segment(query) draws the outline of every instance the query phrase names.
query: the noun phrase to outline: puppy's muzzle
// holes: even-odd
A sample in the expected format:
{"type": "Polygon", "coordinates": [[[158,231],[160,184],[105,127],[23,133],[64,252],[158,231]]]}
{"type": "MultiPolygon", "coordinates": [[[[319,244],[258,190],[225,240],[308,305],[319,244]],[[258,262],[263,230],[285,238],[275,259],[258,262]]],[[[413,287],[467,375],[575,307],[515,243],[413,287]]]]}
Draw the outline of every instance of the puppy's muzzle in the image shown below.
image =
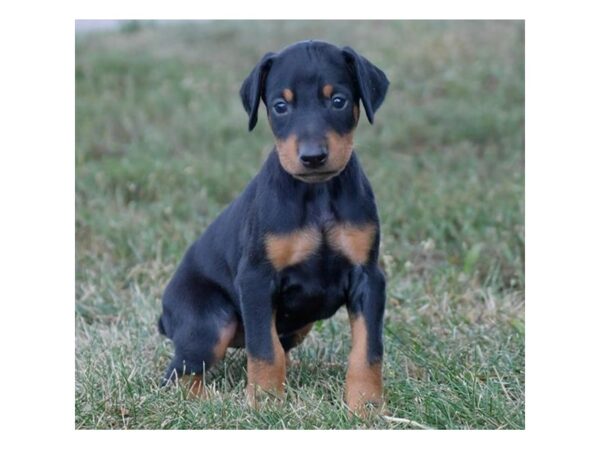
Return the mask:
{"type": "Polygon", "coordinates": [[[299,143],[298,155],[302,165],[308,169],[316,169],[324,165],[328,158],[328,150],[325,144],[318,143],[299,143]]]}

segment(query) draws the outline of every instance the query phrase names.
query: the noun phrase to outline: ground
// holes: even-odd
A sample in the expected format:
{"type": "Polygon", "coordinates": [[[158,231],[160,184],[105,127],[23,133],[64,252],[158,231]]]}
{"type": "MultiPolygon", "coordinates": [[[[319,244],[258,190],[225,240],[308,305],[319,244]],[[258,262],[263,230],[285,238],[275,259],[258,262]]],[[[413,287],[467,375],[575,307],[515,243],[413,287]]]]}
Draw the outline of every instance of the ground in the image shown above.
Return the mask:
{"type": "Polygon", "coordinates": [[[524,22],[276,22],[128,23],[116,30],[79,34],[76,43],[76,428],[211,428],[372,429],[399,428],[524,429],[524,22]],[[158,381],[172,354],[171,344],[156,332],[162,291],[187,247],[251,179],[274,144],[262,109],[255,132],[247,132],[247,118],[237,94],[242,81],[263,54],[308,37],[353,47],[385,71],[392,84],[372,127],[363,117],[355,136],[356,149],[377,197],[383,233],[381,252],[388,283],[384,338],[386,356],[384,370],[387,416],[411,420],[417,423],[398,422],[376,415],[364,419],[350,415],[341,400],[350,332],[345,311],[317,325],[302,346],[292,352],[295,362],[289,373],[285,403],[268,402],[256,412],[244,402],[245,366],[243,351],[232,351],[208,378],[209,401],[187,400],[183,391],[159,389],[158,381]]]}

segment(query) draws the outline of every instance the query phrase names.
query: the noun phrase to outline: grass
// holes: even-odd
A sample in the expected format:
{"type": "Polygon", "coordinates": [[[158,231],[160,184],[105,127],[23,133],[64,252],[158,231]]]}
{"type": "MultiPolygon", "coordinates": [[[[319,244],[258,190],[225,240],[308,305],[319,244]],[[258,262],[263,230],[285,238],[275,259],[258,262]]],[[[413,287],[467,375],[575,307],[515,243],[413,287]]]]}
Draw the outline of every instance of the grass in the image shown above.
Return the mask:
{"type": "Polygon", "coordinates": [[[220,22],[128,25],[119,30],[76,37],[76,428],[81,429],[257,429],[398,429],[414,427],[375,416],[361,420],[348,414],[341,400],[349,335],[345,310],[317,326],[293,356],[285,403],[268,402],[257,412],[244,403],[245,366],[243,351],[233,351],[208,377],[209,401],[186,400],[182,390],[160,390],[157,383],[173,349],[155,330],[162,291],[186,248],[253,177],[273,144],[262,109],[255,132],[247,133],[247,118],[236,93],[242,81],[263,53],[311,37],[351,46],[382,68],[391,80],[390,92],[372,127],[363,119],[356,134],[356,149],[377,195],[383,231],[382,258],[389,283],[385,324],[385,390],[388,414],[439,429],[523,429],[524,420],[524,24],[518,22],[220,22]]]}

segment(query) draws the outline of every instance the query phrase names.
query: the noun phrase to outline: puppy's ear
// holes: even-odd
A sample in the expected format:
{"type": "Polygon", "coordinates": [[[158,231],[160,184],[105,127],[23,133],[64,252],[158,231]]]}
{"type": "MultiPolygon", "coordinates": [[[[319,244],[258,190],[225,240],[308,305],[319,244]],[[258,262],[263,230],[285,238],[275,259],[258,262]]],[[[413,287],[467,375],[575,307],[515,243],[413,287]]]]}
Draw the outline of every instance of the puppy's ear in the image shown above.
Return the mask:
{"type": "Polygon", "coordinates": [[[244,107],[249,116],[249,131],[252,131],[256,124],[257,120],[257,116],[260,100],[264,93],[264,86],[265,80],[271,65],[275,53],[267,53],[261,60],[244,81],[240,90],[241,99],[244,107]]]}
{"type": "Polygon", "coordinates": [[[343,47],[342,52],[349,66],[352,73],[369,122],[373,123],[375,111],[379,108],[383,101],[388,88],[389,82],[384,72],[370,62],[365,58],[359,55],[351,47],[343,47]]]}

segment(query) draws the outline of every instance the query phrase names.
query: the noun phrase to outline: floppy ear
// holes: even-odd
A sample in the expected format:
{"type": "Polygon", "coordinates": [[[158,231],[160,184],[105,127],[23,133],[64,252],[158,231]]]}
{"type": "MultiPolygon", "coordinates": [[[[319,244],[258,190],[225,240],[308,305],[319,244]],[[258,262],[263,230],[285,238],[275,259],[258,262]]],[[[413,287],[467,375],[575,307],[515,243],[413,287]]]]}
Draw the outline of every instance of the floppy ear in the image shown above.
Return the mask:
{"type": "Polygon", "coordinates": [[[261,60],[244,81],[240,90],[241,99],[244,107],[249,116],[249,131],[252,131],[256,124],[257,120],[257,116],[260,100],[264,92],[264,81],[272,63],[274,53],[267,53],[261,60]]]}
{"type": "Polygon", "coordinates": [[[359,94],[369,122],[373,123],[375,112],[383,102],[389,83],[389,82],[384,72],[370,62],[365,58],[359,55],[351,47],[343,47],[342,52],[351,69],[357,85],[359,94]]]}

